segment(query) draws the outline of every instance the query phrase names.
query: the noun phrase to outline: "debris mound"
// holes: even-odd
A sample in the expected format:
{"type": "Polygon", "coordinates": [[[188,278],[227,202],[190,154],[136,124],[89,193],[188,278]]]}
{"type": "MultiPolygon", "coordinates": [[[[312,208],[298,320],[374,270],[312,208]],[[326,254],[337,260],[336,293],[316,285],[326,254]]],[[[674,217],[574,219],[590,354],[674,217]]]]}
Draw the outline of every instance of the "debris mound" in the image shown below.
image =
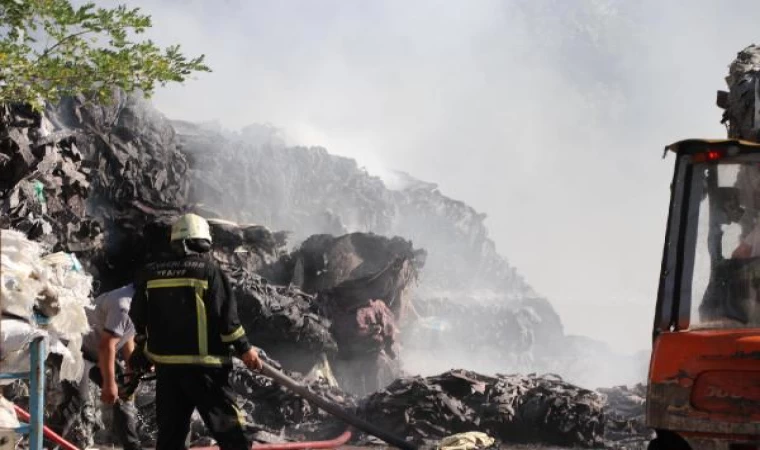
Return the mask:
{"type": "Polygon", "coordinates": [[[600,394],[571,385],[554,376],[546,377],[511,375],[486,376],[463,370],[453,370],[438,376],[423,378],[419,376],[399,379],[380,392],[374,393],[361,403],[361,412],[368,420],[401,436],[410,436],[420,443],[439,440],[454,433],[480,431],[504,441],[524,443],[539,442],[557,445],[592,447],[603,444],[605,422],[603,398],[600,394]]]}
{"type": "Polygon", "coordinates": [[[240,320],[244,325],[251,343],[265,350],[288,367],[306,372],[319,360],[321,354],[334,355],[337,351],[338,345],[330,330],[331,322],[327,314],[314,296],[306,294],[291,286],[274,286],[258,275],[249,272],[246,274],[234,274],[232,280],[233,289],[237,297],[240,320]]]}
{"type": "MultiPolygon", "coordinates": [[[[521,298],[531,290],[496,253],[483,224],[484,217],[462,203],[445,198],[433,185],[408,181],[401,190],[388,190],[380,179],[366,175],[349,159],[331,157],[325,150],[268,148],[257,152],[200,134],[178,136],[172,124],[142,99],[116,92],[111,105],[93,105],[72,97],[40,114],[18,105],[0,106],[0,228],[20,230],[16,254],[31,257],[43,276],[16,275],[23,283],[5,278],[7,260],[3,259],[3,284],[18,315],[40,312],[53,318],[51,328],[68,342],[70,353],[78,352],[81,315],[75,314],[95,294],[126,284],[144,259],[161,252],[168,239],[168,224],[180,213],[194,211],[210,219],[214,257],[230,277],[250,341],[270,353],[288,373],[322,395],[399,434],[410,434],[420,441],[441,438],[457,432],[480,430],[505,441],[544,442],[587,446],[598,442],[604,430],[601,396],[551,377],[487,376],[456,370],[434,377],[402,377],[399,361],[399,330],[407,319],[416,320],[410,293],[424,265],[430,269],[429,288],[465,292],[474,287],[506,291],[521,298]],[[265,219],[270,226],[292,229],[303,243],[292,253],[285,251],[287,232],[275,232],[255,221],[265,219]],[[437,250],[431,257],[401,237],[390,238],[368,232],[408,236],[437,250]],[[225,221],[221,215],[192,203],[204,197],[238,223],[225,221]]],[[[322,437],[344,429],[333,418],[265,378],[238,367],[232,372],[233,386],[240,395],[253,437],[260,441],[322,437]]],[[[502,315],[517,330],[503,338],[516,341],[515,353],[551,345],[549,329],[563,334],[548,302],[535,301],[518,312],[502,315]]],[[[69,433],[86,448],[95,440],[94,432],[107,430],[108,415],[100,416],[97,389],[93,384],[69,433]]],[[[155,385],[146,382],[136,394],[143,438],[147,446],[155,445],[155,385]]],[[[49,409],[57,405],[61,380],[78,378],[76,369],[51,367],[49,409]]],[[[24,405],[24,384],[14,383],[5,390],[8,397],[24,405]]],[[[197,417],[192,428],[194,442],[207,442],[208,434],[197,417]]]]}
{"type": "Polygon", "coordinates": [[[68,98],[41,114],[19,105],[0,105],[0,176],[0,228],[13,228],[22,232],[30,239],[44,243],[54,252],[75,253],[83,266],[99,283],[98,293],[125,284],[145,252],[142,231],[146,224],[180,212],[187,204],[187,159],[178,149],[172,126],[143,99],[116,91],[109,106],[87,103],[81,98],[68,98]]]}
{"type": "Polygon", "coordinates": [[[337,237],[323,234],[312,236],[290,255],[284,269],[289,275],[289,283],[314,295],[331,321],[331,332],[337,344],[337,352],[333,359],[336,375],[344,389],[357,395],[364,395],[382,388],[401,375],[399,356],[399,323],[409,314],[411,290],[425,261],[425,252],[414,248],[411,242],[399,237],[389,238],[370,233],[353,233],[337,237]]]}
{"type": "MultiPolygon", "coordinates": [[[[243,409],[250,418],[252,423],[270,433],[287,435],[289,439],[311,439],[315,436],[329,434],[335,428],[345,427],[340,421],[286,389],[276,384],[267,377],[253,373],[242,367],[236,367],[231,377],[231,383],[235,391],[244,398],[243,409]]],[[[351,411],[356,408],[357,398],[342,391],[325,378],[313,374],[305,376],[297,372],[284,371],[286,374],[306,385],[313,392],[351,411]]]]}
{"type": "Polygon", "coordinates": [[[239,278],[247,274],[255,273],[266,274],[270,277],[275,277],[280,264],[279,259],[286,255],[287,232],[273,232],[263,225],[251,224],[239,224],[218,218],[216,213],[199,206],[194,209],[210,219],[208,219],[213,242],[212,254],[223,270],[234,278],[239,278]]]}
{"type": "Polygon", "coordinates": [[[411,241],[398,237],[389,238],[371,233],[356,233],[335,236],[323,234],[311,236],[290,256],[288,270],[291,275],[290,282],[309,293],[320,294],[329,300],[333,307],[343,311],[347,311],[363,306],[370,299],[382,299],[395,315],[402,319],[409,306],[409,292],[425,262],[426,251],[413,248],[411,241]]]}
{"type": "Polygon", "coordinates": [[[436,184],[418,180],[402,172],[385,173],[382,178],[371,175],[353,159],[333,155],[322,147],[288,147],[270,126],[252,125],[238,132],[227,131],[214,124],[195,124],[182,121],[172,121],[184,151],[193,161],[191,198],[195,201],[215,205],[224,216],[244,223],[265,219],[272,228],[291,230],[295,241],[302,241],[319,234],[343,235],[354,232],[371,232],[387,236],[402,236],[413,241],[416,246],[430,250],[422,283],[432,290],[468,292],[487,289],[517,297],[535,294],[516,270],[499,255],[485,225],[486,216],[463,202],[446,197],[436,184]]]}
{"type": "Polygon", "coordinates": [[[638,384],[632,387],[622,386],[596,389],[605,396],[606,438],[613,441],[632,441],[649,440],[653,438],[652,431],[646,427],[645,417],[646,385],[638,384]]]}

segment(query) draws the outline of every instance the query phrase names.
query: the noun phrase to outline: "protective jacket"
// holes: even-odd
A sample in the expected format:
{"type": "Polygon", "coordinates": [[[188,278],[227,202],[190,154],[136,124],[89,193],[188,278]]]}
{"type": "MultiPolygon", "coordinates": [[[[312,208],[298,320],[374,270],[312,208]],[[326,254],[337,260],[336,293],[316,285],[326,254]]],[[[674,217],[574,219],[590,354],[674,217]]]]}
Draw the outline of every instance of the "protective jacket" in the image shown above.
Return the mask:
{"type": "Polygon", "coordinates": [[[245,332],[239,321],[236,302],[228,279],[215,262],[205,255],[193,254],[187,256],[164,259],[147,264],[137,278],[130,313],[137,334],[147,336],[145,354],[154,364],[185,364],[207,366],[223,366],[231,364],[230,345],[241,355],[250,348],[245,332]]]}

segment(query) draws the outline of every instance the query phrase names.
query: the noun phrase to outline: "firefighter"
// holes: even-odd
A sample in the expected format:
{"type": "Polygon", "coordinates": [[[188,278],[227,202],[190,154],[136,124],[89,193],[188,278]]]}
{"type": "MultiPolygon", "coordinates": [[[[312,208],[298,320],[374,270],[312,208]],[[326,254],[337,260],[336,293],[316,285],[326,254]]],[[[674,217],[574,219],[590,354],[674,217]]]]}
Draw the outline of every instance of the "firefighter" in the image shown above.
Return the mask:
{"type": "Polygon", "coordinates": [[[208,224],[202,217],[192,214],[182,215],[173,225],[170,237],[172,252],[146,264],[136,280],[136,290],[130,310],[130,315],[138,335],[137,342],[146,342],[137,354],[133,365],[147,365],[139,361],[142,354],[156,368],[156,408],[158,431],[156,448],[162,450],[184,449],[193,411],[197,409],[210,432],[222,450],[246,450],[251,447],[243,431],[244,417],[235,402],[228,378],[232,367],[231,350],[252,370],[261,370],[261,363],[256,351],[248,342],[245,331],[238,318],[236,302],[226,276],[208,254],[212,241],[208,224]]]}

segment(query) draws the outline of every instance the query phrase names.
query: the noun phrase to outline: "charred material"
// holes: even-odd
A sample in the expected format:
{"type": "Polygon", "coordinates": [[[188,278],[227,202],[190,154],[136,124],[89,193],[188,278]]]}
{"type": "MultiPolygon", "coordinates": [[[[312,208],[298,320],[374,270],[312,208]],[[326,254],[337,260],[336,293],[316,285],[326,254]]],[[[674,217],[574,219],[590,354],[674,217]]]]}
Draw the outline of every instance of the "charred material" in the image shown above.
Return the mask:
{"type": "Polygon", "coordinates": [[[308,238],[292,256],[295,266],[295,278],[306,292],[321,293],[328,296],[343,309],[349,309],[370,299],[383,299],[396,314],[402,314],[409,300],[403,294],[408,294],[407,289],[417,278],[418,272],[424,264],[426,253],[422,250],[415,250],[410,242],[398,237],[388,238],[370,233],[353,233],[337,237],[330,235],[315,235],[308,238]]]}
{"type": "Polygon", "coordinates": [[[233,277],[233,288],[238,298],[240,319],[244,324],[251,342],[260,347],[265,349],[289,368],[305,372],[309,371],[317,362],[322,354],[332,355],[337,352],[338,346],[330,330],[331,322],[314,297],[291,287],[271,285],[263,278],[255,274],[241,274],[233,277]]]}
{"type": "Polygon", "coordinates": [[[646,386],[639,384],[632,387],[623,386],[596,389],[605,396],[606,434],[607,438],[615,441],[630,440],[649,440],[653,438],[652,431],[646,427],[645,415],[646,393],[646,386]]]}
{"type": "Polygon", "coordinates": [[[399,435],[410,436],[420,443],[437,440],[454,433],[479,430],[507,442],[541,442],[559,445],[592,447],[603,444],[604,430],[603,397],[595,392],[579,388],[552,377],[518,376],[502,375],[491,377],[463,370],[453,370],[438,376],[425,378],[417,377],[398,379],[383,391],[371,395],[362,403],[361,410],[367,419],[399,435]]]}
{"type": "MultiPolygon", "coordinates": [[[[266,274],[270,277],[276,277],[280,268],[279,260],[286,255],[287,232],[273,232],[263,225],[249,224],[240,224],[212,217],[209,221],[213,243],[212,255],[225,271],[236,279],[244,273],[253,273],[266,274]]],[[[212,212],[207,210],[202,212],[211,217],[216,215],[212,212]]],[[[196,211],[201,212],[202,207],[196,207],[196,211]]]]}
{"type": "Polygon", "coordinates": [[[434,183],[421,181],[401,172],[395,172],[383,178],[371,175],[354,160],[330,154],[322,147],[288,147],[275,128],[253,124],[238,132],[229,132],[211,124],[195,124],[182,121],[173,121],[184,151],[193,161],[191,200],[214,205],[225,216],[239,222],[264,221],[274,229],[291,230],[295,241],[303,241],[316,234],[344,235],[355,232],[372,233],[385,236],[403,236],[429,252],[422,284],[431,291],[442,290],[466,293],[475,290],[492,290],[515,298],[533,294],[532,289],[512,266],[499,255],[485,225],[485,216],[464,203],[445,196],[434,183]]]}
{"type": "Polygon", "coordinates": [[[292,276],[291,283],[302,287],[304,291],[316,294],[332,322],[331,330],[339,349],[334,359],[336,374],[342,385],[350,392],[362,395],[378,390],[400,375],[399,352],[399,322],[407,315],[410,304],[410,292],[425,261],[425,251],[414,249],[410,242],[398,237],[392,239],[369,233],[354,233],[343,236],[316,235],[309,238],[290,256],[292,276]]]}
{"type": "Polygon", "coordinates": [[[143,227],[148,223],[179,212],[187,203],[187,160],[177,147],[173,127],[143,100],[117,92],[109,106],[88,104],[78,98],[69,98],[41,115],[19,105],[3,105],[0,109],[0,164],[0,227],[19,229],[31,239],[45,241],[53,250],[75,253],[88,271],[101,283],[102,291],[126,282],[146,251],[141,234],[143,227]]]}

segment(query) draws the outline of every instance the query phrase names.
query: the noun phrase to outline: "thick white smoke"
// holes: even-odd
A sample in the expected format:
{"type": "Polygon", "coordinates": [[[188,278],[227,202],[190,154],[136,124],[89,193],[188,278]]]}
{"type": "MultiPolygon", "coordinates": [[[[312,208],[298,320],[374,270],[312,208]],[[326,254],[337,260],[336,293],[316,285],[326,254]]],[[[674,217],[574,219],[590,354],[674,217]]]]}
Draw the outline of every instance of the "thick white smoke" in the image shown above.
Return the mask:
{"type": "Polygon", "coordinates": [[[735,53],[758,38],[753,20],[760,11],[760,2],[701,0],[689,2],[582,0],[568,2],[555,0],[368,2],[131,0],[155,17],[152,36],[162,43],[180,42],[188,53],[206,53],[214,73],[158,93],[155,104],[170,117],[200,121],[218,119],[231,129],[255,122],[272,123],[285,129],[295,143],[326,146],[332,152],[352,156],[365,164],[403,170],[422,179],[437,182],[443,192],[488,214],[491,233],[501,251],[559,311],[567,332],[602,339],[618,350],[631,352],[648,347],[664,231],[672,160],[660,161],[663,145],[688,136],[724,136],[714,99],[735,53]]]}

